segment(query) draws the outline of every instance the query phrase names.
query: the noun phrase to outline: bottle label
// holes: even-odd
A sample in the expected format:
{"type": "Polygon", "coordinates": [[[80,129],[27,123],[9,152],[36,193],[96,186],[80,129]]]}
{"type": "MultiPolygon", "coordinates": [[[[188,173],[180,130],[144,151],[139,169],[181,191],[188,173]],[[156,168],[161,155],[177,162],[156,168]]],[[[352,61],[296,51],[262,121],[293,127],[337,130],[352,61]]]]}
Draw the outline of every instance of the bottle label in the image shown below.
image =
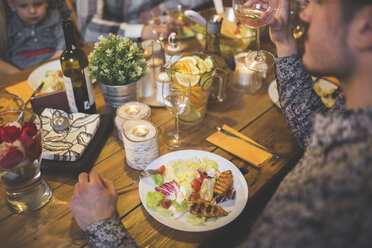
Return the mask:
{"type": "Polygon", "coordinates": [[[91,106],[95,104],[94,90],[93,89],[92,82],[91,78],[88,73],[88,65],[84,70],[84,72],[86,84],[87,89],[89,98],[89,102],[91,106]]]}
{"type": "Polygon", "coordinates": [[[76,104],[74,95],[73,90],[71,79],[65,76],[64,75],[64,80],[65,84],[66,92],[67,97],[70,109],[70,111],[74,113],[78,112],[77,106],[76,104]]]}

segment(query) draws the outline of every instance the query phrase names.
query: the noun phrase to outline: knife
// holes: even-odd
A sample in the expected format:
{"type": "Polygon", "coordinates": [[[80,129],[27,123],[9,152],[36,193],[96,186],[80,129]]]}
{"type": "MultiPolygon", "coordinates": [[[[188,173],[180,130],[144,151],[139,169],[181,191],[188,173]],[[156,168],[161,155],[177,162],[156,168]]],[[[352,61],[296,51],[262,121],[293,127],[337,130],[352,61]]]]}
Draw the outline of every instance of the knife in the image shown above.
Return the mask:
{"type": "Polygon", "coordinates": [[[275,153],[272,152],[267,149],[256,144],[250,141],[240,137],[236,135],[235,134],[221,128],[222,127],[217,126],[216,129],[216,130],[221,132],[231,137],[239,139],[244,141],[255,147],[264,151],[271,154],[272,155],[276,158],[278,159],[281,157],[275,153]]]}
{"type": "Polygon", "coordinates": [[[26,107],[27,105],[34,96],[41,91],[44,84],[44,82],[42,82],[35,90],[31,96],[25,104],[26,107]]]}

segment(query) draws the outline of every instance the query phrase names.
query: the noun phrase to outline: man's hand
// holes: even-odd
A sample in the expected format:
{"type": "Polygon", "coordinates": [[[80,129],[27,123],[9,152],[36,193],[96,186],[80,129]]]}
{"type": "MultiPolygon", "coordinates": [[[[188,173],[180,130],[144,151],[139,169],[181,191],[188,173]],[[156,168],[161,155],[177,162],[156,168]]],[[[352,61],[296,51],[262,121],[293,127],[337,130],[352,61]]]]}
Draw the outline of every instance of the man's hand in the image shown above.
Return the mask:
{"type": "Polygon", "coordinates": [[[78,182],[75,184],[73,197],[70,204],[70,208],[74,215],[75,219],[80,227],[85,231],[86,227],[102,219],[113,217],[117,214],[116,208],[118,196],[113,182],[100,177],[96,172],[90,172],[90,174],[85,173],[81,173],[78,178],[78,182]]]}

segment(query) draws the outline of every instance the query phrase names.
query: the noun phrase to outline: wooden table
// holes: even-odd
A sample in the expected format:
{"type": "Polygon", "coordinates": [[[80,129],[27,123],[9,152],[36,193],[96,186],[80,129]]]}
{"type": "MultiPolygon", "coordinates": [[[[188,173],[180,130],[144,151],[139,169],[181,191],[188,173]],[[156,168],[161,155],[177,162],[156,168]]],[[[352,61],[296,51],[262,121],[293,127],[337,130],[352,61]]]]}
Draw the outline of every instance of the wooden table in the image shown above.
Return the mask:
{"type": "MultiPolygon", "coordinates": [[[[199,233],[193,233],[174,230],[158,222],[147,213],[140,201],[138,190],[138,184],[119,194],[118,209],[122,222],[131,235],[141,247],[193,247],[208,246],[222,234],[233,234],[244,228],[244,223],[251,219],[252,208],[256,207],[253,203],[258,199],[264,197],[265,187],[271,184],[275,178],[286,173],[298,160],[301,155],[300,150],[294,142],[286,125],[281,112],[271,101],[267,93],[268,84],[273,78],[272,72],[268,79],[259,92],[253,95],[241,93],[233,90],[229,90],[227,100],[222,103],[209,103],[206,117],[199,126],[189,131],[191,140],[200,146],[191,146],[187,149],[199,149],[209,151],[228,159],[240,169],[246,179],[249,189],[249,199],[246,209],[236,220],[222,228],[216,230],[199,233]],[[258,168],[205,141],[206,137],[214,131],[214,126],[226,124],[238,130],[257,141],[271,150],[281,155],[280,159],[271,159],[258,168]]],[[[43,178],[47,180],[53,191],[53,198],[44,208],[29,214],[22,215],[11,213],[4,203],[4,184],[0,185],[0,241],[0,247],[87,247],[84,233],[77,225],[69,208],[69,204],[73,193],[73,187],[77,180],[72,176],[62,176],[50,175],[44,173],[43,178]]],[[[118,138],[116,128],[114,128],[92,169],[104,177],[114,181],[117,188],[131,183],[140,173],[127,166],[125,160],[125,153],[122,143],[118,138]]],[[[172,116],[163,108],[152,108],[152,116],[151,121],[161,130],[174,124],[172,116]]],[[[12,84],[25,80],[32,69],[28,69],[19,73],[0,79],[0,90],[12,84]]],[[[104,100],[98,85],[94,85],[97,109],[99,113],[107,113],[109,109],[105,107],[104,100]]],[[[161,155],[175,150],[165,146],[160,136],[159,143],[161,155]]],[[[198,42],[189,41],[191,47],[198,47],[198,42]]]]}

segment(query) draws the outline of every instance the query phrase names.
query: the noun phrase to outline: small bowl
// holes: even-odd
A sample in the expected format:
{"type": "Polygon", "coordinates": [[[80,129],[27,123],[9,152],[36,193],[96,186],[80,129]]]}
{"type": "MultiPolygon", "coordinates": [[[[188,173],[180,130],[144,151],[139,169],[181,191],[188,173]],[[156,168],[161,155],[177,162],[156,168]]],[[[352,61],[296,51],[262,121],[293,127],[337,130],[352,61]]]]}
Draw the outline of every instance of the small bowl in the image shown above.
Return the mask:
{"type": "Polygon", "coordinates": [[[0,94],[0,112],[10,110],[18,110],[25,109],[25,105],[23,100],[18,96],[4,91],[1,91],[0,94]]]}
{"type": "MultiPolygon", "coordinates": [[[[228,21],[235,22],[239,27],[240,32],[237,32],[233,35],[225,34],[221,33],[221,37],[225,39],[249,39],[255,36],[254,29],[243,26],[243,24],[239,24],[237,19],[235,16],[233,9],[231,7],[227,7],[225,8],[224,9],[224,16],[228,21]]],[[[210,16],[215,15],[216,15],[216,11],[215,8],[210,8],[197,12],[202,16],[207,20],[208,20],[210,16]]],[[[200,36],[200,35],[205,36],[206,34],[206,29],[198,24],[194,24],[190,27],[200,36]]]]}

